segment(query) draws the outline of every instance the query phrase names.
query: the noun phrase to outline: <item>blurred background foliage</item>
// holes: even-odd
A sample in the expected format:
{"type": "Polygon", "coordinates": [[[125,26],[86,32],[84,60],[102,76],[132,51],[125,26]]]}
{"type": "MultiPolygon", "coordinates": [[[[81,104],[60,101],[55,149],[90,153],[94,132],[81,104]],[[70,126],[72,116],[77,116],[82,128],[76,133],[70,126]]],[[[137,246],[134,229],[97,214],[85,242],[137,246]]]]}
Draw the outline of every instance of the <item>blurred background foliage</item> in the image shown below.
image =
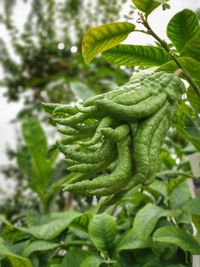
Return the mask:
{"type": "MultiPolygon", "coordinates": [[[[28,169],[33,167],[34,158],[28,149],[28,138],[23,141],[24,131],[30,131],[30,139],[34,135],[33,146],[37,144],[37,135],[47,143],[47,138],[40,124],[45,122],[47,118],[41,107],[41,102],[51,102],[68,103],[84,99],[98,93],[106,92],[127,81],[133,69],[126,70],[111,65],[98,57],[95,62],[87,65],[83,61],[81,50],[81,45],[84,32],[90,27],[116,21],[121,19],[122,5],[127,1],[121,0],[106,1],[102,0],[95,1],[89,0],[80,1],[76,0],[35,0],[29,1],[1,0],[2,11],[0,15],[0,22],[8,34],[9,42],[5,42],[2,35],[0,42],[0,64],[3,70],[3,79],[0,84],[5,90],[5,96],[9,102],[23,100],[23,107],[16,116],[16,122],[22,121],[30,116],[37,116],[32,121],[33,125],[32,129],[23,129],[17,141],[17,151],[8,147],[7,154],[11,163],[6,166],[2,166],[2,171],[6,179],[11,179],[16,185],[15,196],[6,194],[6,202],[0,204],[0,212],[8,214],[10,218],[20,211],[32,207],[37,209],[41,202],[45,203],[44,196],[47,186],[60,179],[66,175],[66,168],[62,161],[57,160],[53,167],[46,174],[46,182],[43,187],[43,192],[36,187],[43,172],[40,168],[45,168],[45,157],[42,162],[38,161],[40,173],[33,170],[31,174],[28,169]],[[20,14],[19,3],[26,5],[29,14],[20,14]],[[21,28],[15,21],[18,16],[25,16],[24,23],[21,28]]],[[[50,131],[45,123],[45,130],[50,143],[55,136],[53,127],[50,131]]],[[[64,206],[62,192],[59,201],[60,208],[64,206]]],[[[130,9],[130,15],[134,10],[132,5],[130,9]]]]}
{"type": "Polygon", "coordinates": [[[3,84],[6,88],[6,97],[12,101],[17,101],[25,91],[30,91],[26,97],[25,110],[21,111],[19,115],[21,116],[33,113],[41,108],[41,101],[56,102],[70,102],[76,100],[78,97],[87,97],[93,94],[98,93],[112,89],[114,85],[124,83],[127,79],[127,75],[118,68],[113,67],[99,58],[95,63],[86,66],[83,62],[81,51],[81,43],[84,32],[90,27],[118,20],[120,17],[121,4],[125,1],[119,0],[105,1],[101,0],[95,1],[89,0],[81,1],[77,0],[75,1],[67,0],[63,1],[47,0],[41,0],[25,1],[28,9],[30,9],[22,30],[19,30],[15,25],[13,17],[17,1],[12,1],[1,1],[4,6],[4,14],[1,15],[1,22],[6,28],[9,34],[12,49],[15,55],[15,60],[3,40],[0,40],[0,59],[4,72],[4,79],[3,84]],[[83,95],[82,91],[85,91],[85,96],[83,95]]]}

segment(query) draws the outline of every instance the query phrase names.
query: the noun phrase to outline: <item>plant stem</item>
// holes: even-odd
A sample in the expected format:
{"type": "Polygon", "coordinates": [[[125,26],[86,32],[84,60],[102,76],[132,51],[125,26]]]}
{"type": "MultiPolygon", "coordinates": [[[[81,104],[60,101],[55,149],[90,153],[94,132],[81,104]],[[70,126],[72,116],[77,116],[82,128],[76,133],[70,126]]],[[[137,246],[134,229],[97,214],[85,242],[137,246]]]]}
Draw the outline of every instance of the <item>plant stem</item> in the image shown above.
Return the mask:
{"type": "Polygon", "coordinates": [[[142,23],[147,30],[147,34],[149,34],[155,38],[161,45],[164,48],[171,58],[177,65],[177,66],[183,70],[183,74],[185,77],[185,78],[193,88],[200,99],[200,90],[199,88],[194,81],[190,75],[179,60],[178,59],[178,58],[168,46],[165,40],[163,40],[153,31],[148,22],[146,17],[141,13],[139,13],[140,19],[137,21],[140,23],[142,23]]]}

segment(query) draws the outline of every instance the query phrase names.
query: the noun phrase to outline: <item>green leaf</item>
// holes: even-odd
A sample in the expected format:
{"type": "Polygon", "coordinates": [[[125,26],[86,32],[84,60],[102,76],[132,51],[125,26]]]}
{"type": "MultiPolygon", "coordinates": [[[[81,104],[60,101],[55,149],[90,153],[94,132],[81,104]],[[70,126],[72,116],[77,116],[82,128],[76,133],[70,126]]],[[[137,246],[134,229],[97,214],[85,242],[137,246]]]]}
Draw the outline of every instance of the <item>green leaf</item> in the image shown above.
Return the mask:
{"type": "Polygon", "coordinates": [[[36,118],[32,117],[29,117],[23,121],[22,128],[22,133],[25,141],[31,153],[35,153],[37,149],[37,153],[42,155],[45,157],[46,157],[48,150],[47,144],[47,140],[44,132],[39,122],[36,118]]]}
{"type": "Polygon", "coordinates": [[[95,95],[94,92],[83,83],[79,82],[71,82],[70,84],[70,88],[77,97],[82,100],[86,100],[86,99],[91,97],[95,95]]]}
{"type": "Polygon", "coordinates": [[[2,222],[6,225],[8,225],[12,227],[11,223],[7,220],[5,215],[1,214],[0,215],[0,222],[2,222]]]}
{"type": "Polygon", "coordinates": [[[86,32],[83,39],[82,50],[83,57],[86,63],[89,63],[95,56],[104,51],[117,45],[127,38],[127,37],[129,33],[134,31],[136,27],[132,24],[127,22],[114,22],[116,23],[107,24],[90,29],[86,32]]]}
{"type": "Polygon", "coordinates": [[[124,65],[129,67],[132,66],[140,66],[151,67],[160,65],[165,63],[165,62],[169,61],[169,57],[167,53],[164,50],[164,49],[152,46],[134,45],[119,45],[115,47],[114,47],[103,53],[103,57],[110,63],[116,65],[124,65]]]}
{"type": "MultiPolygon", "coordinates": [[[[178,60],[186,71],[187,71],[195,83],[199,88],[199,93],[200,91],[200,75],[199,77],[200,69],[200,62],[199,62],[192,58],[188,57],[179,57],[178,60]]],[[[176,64],[175,62],[171,61],[159,67],[156,71],[161,71],[174,72],[179,68],[176,64]]],[[[193,88],[191,93],[189,91],[189,101],[191,100],[191,104],[192,106],[195,105],[194,108],[198,110],[199,108],[198,102],[199,96],[197,96],[196,90],[195,92],[193,88]],[[196,97],[198,98],[196,99],[195,99],[196,97]],[[198,108],[197,106],[198,104],[198,108]]]]}
{"type": "Polygon", "coordinates": [[[108,251],[110,250],[113,244],[114,240],[116,236],[116,223],[112,216],[109,215],[105,213],[100,214],[96,215],[95,215],[90,222],[88,231],[91,239],[97,249],[103,252],[108,251]]]}
{"type": "Polygon", "coordinates": [[[44,251],[53,249],[61,245],[58,243],[52,243],[47,241],[37,240],[32,242],[26,246],[23,252],[23,256],[25,257],[29,257],[30,254],[36,251],[44,251]]]}
{"type": "Polygon", "coordinates": [[[135,233],[134,234],[134,229],[131,229],[125,233],[118,241],[116,250],[119,252],[120,251],[127,250],[131,250],[145,248],[151,247],[152,242],[148,238],[147,240],[143,240],[137,239],[135,233]]]}
{"type": "Polygon", "coordinates": [[[189,234],[185,231],[174,226],[165,226],[167,227],[162,227],[160,228],[154,233],[153,238],[154,241],[168,243],[173,244],[181,248],[194,254],[200,254],[200,247],[199,243],[195,240],[193,236],[189,234]]]}
{"type": "Polygon", "coordinates": [[[33,181],[35,177],[32,169],[32,162],[30,153],[27,147],[28,146],[21,146],[23,147],[18,148],[16,156],[17,158],[17,162],[20,172],[28,178],[29,182],[33,181]]]}
{"type": "Polygon", "coordinates": [[[86,231],[87,233],[89,223],[92,217],[92,215],[88,213],[84,212],[86,213],[83,213],[83,214],[79,216],[74,219],[73,220],[70,224],[70,228],[71,227],[84,231],[86,231]]]}
{"type": "Polygon", "coordinates": [[[140,10],[148,15],[155,9],[156,9],[159,5],[164,4],[169,0],[159,0],[161,1],[157,0],[132,0],[133,4],[140,10]]]}
{"type": "Polygon", "coordinates": [[[200,34],[200,28],[198,18],[196,14],[191,10],[187,9],[185,9],[173,16],[169,23],[167,27],[167,35],[169,39],[173,42],[178,51],[181,51],[187,42],[191,40],[196,35],[200,34]]]}
{"type": "Polygon", "coordinates": [[[179,107],[177,115],[177,123],[176,125],[178,132],[181,136],[181,137],[186,139],[191,142],[198,151],[200,151],[200,140],[199,136],[196,137],[193,133],[193,132],[187,130],[194,128],[196,133],[200,133],[199,132],[200,123],[198,117],[190,107],[182,103],[179,107]]]}
{"type": "Polygon", "coordinates": [[[176,252],[177,251],[177,247],[176,246],[172,244],[168,244],[159,242],[152,242],[152,246],[151,249],[154,254],[155,255],[163,260],[170,260],[176,252]]]}
{"type": "MultiPolygon", "coordinates": [[[[179,184],[175,184],[174,188],[171,193],[170,196],[170,205],[171,209],[179,209],[183,207],[187,201],[191,198],[191,194],[189,186],[187,182],[188,181],[180,181],[182,182],[179,184]]],[[[177,183],[176,182],[177,179],[173,180],[170,181],[169,186],[171,189],[173,186],[173,182],[177,183]]],[[[169,189],[170,191],[172,190],[170,189],[169,189]]],[[[179,179],[181,180],[181,178],[179,179]]]]}
{"type": "Polygon", "coordinates": [[[33,117],[31,117],[24,120],[22,126],[22,133],[26,144],[28,149],[24,149],[21,151],[19,151],[18,159],[18,163],[20,167],[22,172],[28,176],[30,183],[31,188],[36,192],[37,192],[43,202],[45,197],[44,192],[48,185],[51,177],[52,171],[52,167],[53,161],[47,159],[48,148],[47,143],[47,139],[45,135],[44,131],[38,120],[33,117]],[[26,164],[26,158],[27,160],[27,167],[26,164]]]}
{"type": "Polygon", "coordinates": [[[133,225],[134,232],[137,238],[143,240],[148,238],[154,229],[158,221],[161,217],[167,216],[167,211],[153,204],[149,203],[138,212],[135,217],[133,225]]]}
{"type": "Polygon", "coordinates": [[[31,263],[28,258],[21,257],[11,252],[3,243],[3,239],[0,238],[0,255],[2,256],[6,256],[12,265],[14,267],[33,267],[31,263]]]}
{"type": "Polygon", "coordinates": [[[74,211],[68,211],[65,216],[63,213],[63,217],[51,219],[51,221],[41,225],[31,227],[26,229],[26,228],[21,229],[25,232],[30,234],[39,239],[48,240],[50,240],[56,237],[67,228],[70,223],[77,217],[81,215],[80,214],[74,211]]]}
{"type": "Polygon", "coordinates": [[[98,267],[102,264],[101,263],[105,262],[103,259],[98,256],[94,255],[91,255],[84,259],[80,266],[81,267],[98,267]]]}
{"type": "Polygon", "coordinates": [[[148,186],[149,188],[155,192],[157,192],[165,197],[167,197],[167,187],[165,183],[161,181],[156,179],[157,180],[152,181],[154,182],[148,186]]]}
{"type": "Polygon", "coordinates": [[[180,56],[183,57],[190,57],[198,61],[200,61],[200,52],[199,54],[200,48],[200,35],[194,37],[186,44],[181,52],[180,56]]]}
{"type": "Polygon", "coordinates": [[[200,215],[200,197],[192,199],[191,199],[185,203],[184,207],[183,208],[184,210],[189,212],[191,214],[200,215]]]}
{"type": "Polygon", "coordinates": [[[76,248],[77,249],[72,249],[67,252],[66,256],[65,256],[63,261],[62,264],[61,264],[56,267],[70,267],[81,266],[81,264],[87,257],[92,255],[92,253],[88,251],[84,251],[76,248]]]}
{"type": "MultiPolygon", "coordinates": [[[[194,79],[198,81],[198,80],[200,81],[199,73],[200,71],[200,62],[197,61],[192,58],[188,57],[181,57],[177,59],[189,73],[192,77],[194,79]]],[[[162,71],[173,72],[177,70],[179,68],[174,61],[170,61],[156,69],[156,71],[162,71]]]]}
{"type": "Polygon", "coordinates": [[[199,113],[200,113],[200,98],[197,93],[193,88],[193,87],[190,86],[187,91],[187,97],[192,107],[199,113]]]}

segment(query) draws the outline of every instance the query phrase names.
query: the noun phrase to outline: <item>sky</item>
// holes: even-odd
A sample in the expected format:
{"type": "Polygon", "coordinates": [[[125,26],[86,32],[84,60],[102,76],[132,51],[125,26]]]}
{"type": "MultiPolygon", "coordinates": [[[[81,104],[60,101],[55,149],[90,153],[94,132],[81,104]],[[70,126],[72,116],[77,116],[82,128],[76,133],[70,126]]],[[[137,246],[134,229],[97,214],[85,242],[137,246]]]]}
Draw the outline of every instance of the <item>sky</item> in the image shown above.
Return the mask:
{"type": "MultiPolygon", "coordinates": [[[[0,144],[0,166],[9,163],[5,152],[5,150],[8,143],[11,147],[16,147],[16,138],[19,134],[19,126],[10,123],[15,117],[17,113],[23,105],[22,100],[17,103],[8,103],[4,96],[5,89],[0,88],[0,105],[1,109],[0,122],[0,137],[1,135],[0,144]]],[[[153,13],[149,15],[149,23],[156,33],[163,39],[168,40],[166,34],[165,30],[167,24],[174,14],[181,10],[185,8],[196,10],[200,5],[200,0],[173,0],[169,1],[171,9],[164,11],[163,12],[161,7],[156,9],[153,13]]],[[[28,6],[21,1],[22,0],[17,0],[18,4],[17,8],[13,16],[16,24],[21,28],[28,12],[28,6]]],[[[154,39],[144,34],[138,33],[131,33],[125,42],[125,43],[130,44],[152,44],[154,41],[154,39]]],[[[6,32],[0,25],[0,38],[4,39],[5,42],[9,43],[9,39],[6,32]]],[[[0,183],[5,189],[11,186],[10,182],[7,183],[3,182],[3,177],[0,173],[0,183]]],[[[127,13],[126,10],[127,6],[125,4],[122,13],[127,13]]],[[[2,79],[3,75],[1,68],[0,71],[0,80],[2,79]]],[[[0,4],[0,11],[1,7],[2,2],[0,4]]],[[[137,19],[135,16],[135,20],[137,19]]]]}

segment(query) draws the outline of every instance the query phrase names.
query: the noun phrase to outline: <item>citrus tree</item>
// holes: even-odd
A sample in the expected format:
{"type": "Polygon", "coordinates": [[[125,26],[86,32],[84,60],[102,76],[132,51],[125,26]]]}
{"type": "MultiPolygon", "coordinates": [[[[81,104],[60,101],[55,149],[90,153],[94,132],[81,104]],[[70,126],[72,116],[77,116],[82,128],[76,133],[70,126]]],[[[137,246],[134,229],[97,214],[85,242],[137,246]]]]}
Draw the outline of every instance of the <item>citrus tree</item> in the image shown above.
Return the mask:
{"type": "MultiPolygon", "coordinates": [[[[144,267],[155,267],[159,266],[176,267],[192,266],[192,255],[200,254],[199,224],[200,220],[199,198],[192,195],[188,180],[192,178],[195,183],[198,179],[191,170],[187,155],[200,151],[199,109],[200,105],[200,60],[199,56],[200,40],[200,26],[197,14],[191,10],[185,9],[174,15],[167,26],[167,34],[170,44],[163,40],[157,35],[148,23],[148,15],[161,4],[163,11],[171,7],[168,1],[143,1],[132,0],[139,10],[138,23],[143,25],[144,30],[137,29],[135,25],[129,22],[116,22],[92,28],[85,33],[82,46],[83,58],[87,64],[97,55],[101,53],[104,59],[115,65],[131,67],[138,66],[145,69],[134,73],[125,84],[111,91],[88,98],[75,104],[43,103],[44,110],[50,114],[59,131],[64,136],[50,149],[56,154],[59,150],[63,155],[69,174],[56,183],[42,184],[37,172],[33,173],[38,178],[36,190],[43,187],[41,197],[43,204],[52,193],[61,188],[75,197],[75,201],[66,212],[54,212],[43,209],[25,215],[23,225],[11,224],[3,215],[0,219],[3,223],[0,255],[4,266],[49,266],[53,267],[76,266],[87,267],[91,266],[144,267]],[[156,44],[151,46],[119,44],[133,31],[140,31],[155,38],[156,44]]],[[[30,154],[34,158],[36,147],[29,146],[31,137],[26,134],[27,124],[24,124],[24,136],[30,154]]],[[[45,145],[45,154],[40,146],[40,156],[45,156],[48,152],[45,145]]],[[[52,162],[51,156],[46,163],[52,162]]],[[[40,158],[36,155],[35,163],[40,158]]]]}

